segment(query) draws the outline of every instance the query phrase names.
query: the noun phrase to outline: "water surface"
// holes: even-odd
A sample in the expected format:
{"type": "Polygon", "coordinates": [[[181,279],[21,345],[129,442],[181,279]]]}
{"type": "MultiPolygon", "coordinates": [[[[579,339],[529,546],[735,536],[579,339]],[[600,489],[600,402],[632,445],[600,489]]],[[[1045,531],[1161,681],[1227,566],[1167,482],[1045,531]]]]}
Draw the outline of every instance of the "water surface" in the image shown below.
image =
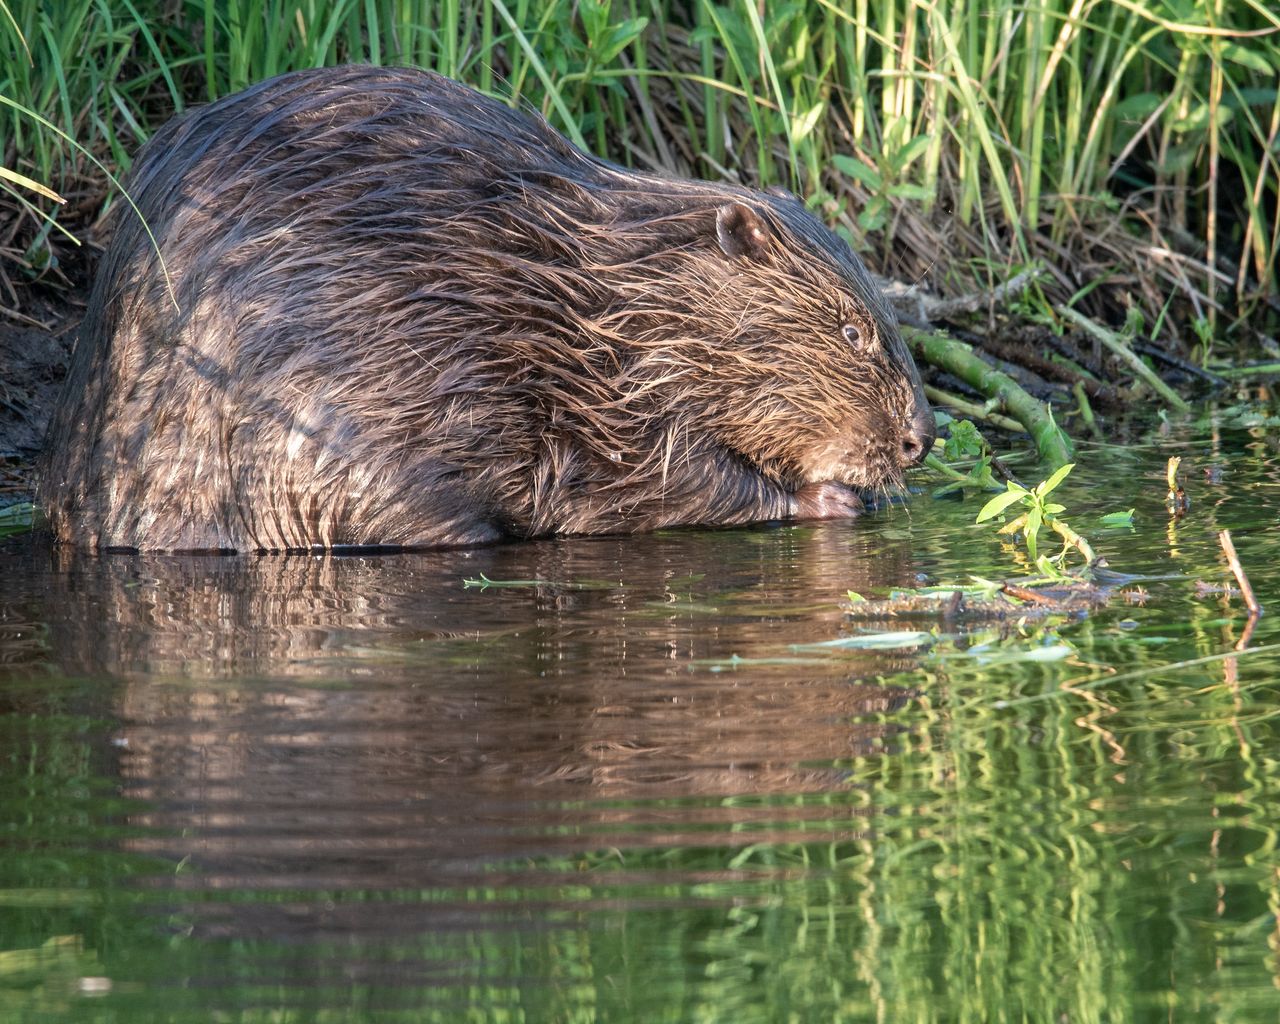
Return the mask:
{"type": "Polygon", "coordinates": [[[0,545],[0,1019],[7,1021],[999,1021],[1276,1020],[1280,1007],[1277,699],[1280,694],[1280,430],[1253,406],[1210,409],[1193,421],[1126,447],[1088,447],[1063,493],[1069,519],[1119,571],[1148,578],[1090,616],[985,625],[847,621],[847,594],[1015,574],[1015,553],[973,518],[982,501],[916,497],[856,522],[518,544],[472,551],[347,557],[73,557],[20,537],[0,545]],[[1237,654],[1246,619],[1240,601],[1196,586],[1229,582],[1215,532],[1229,526],[1267,614],[1237,654]],[[1184,456],[1192,512],[1176,521],[1163,508],[1165,458],[1184,456]],[[830,643],[904,628],[925,634],[881,650],[830,643]],[[1135,505],[1135,530],[1104,530],[1096,515],[1135,505]]]}

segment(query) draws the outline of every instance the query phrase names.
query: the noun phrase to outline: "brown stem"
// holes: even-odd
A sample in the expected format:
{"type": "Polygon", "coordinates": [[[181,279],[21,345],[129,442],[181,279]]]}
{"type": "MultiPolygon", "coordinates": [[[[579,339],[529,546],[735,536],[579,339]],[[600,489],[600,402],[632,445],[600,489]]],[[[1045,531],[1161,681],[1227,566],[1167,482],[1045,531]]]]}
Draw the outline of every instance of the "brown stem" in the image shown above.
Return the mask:
{"type": "Polygon", "coordinates": [[[1262,606],[1258,603],[1246,574],[1238,558],[1229,530],[1224,529],[1219,534],[1220,543],[1227,558],[1230,567],[1240,587],[1241,592],[1251,616],[1256,617],[1262,613],[1262,606]]]}

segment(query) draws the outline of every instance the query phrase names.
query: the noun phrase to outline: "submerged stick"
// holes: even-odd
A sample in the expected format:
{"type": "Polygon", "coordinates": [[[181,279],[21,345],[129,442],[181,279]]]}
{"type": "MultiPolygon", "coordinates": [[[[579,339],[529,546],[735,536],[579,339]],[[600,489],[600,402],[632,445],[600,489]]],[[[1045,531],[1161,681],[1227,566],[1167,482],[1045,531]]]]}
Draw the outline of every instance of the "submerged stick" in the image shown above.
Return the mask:
{"type": "Polygon", "coordinates": [[[1095,418],[1089,398],[1082,380],[1077,380],[1073,386],[1073,395],[1077,398],[1079,412],[1083,421],[1090,432],[1096,439],[1101,439],[1102,435],[1095,418]]]}
{"type": "Polygon", "coordinates": [[[1028,394],[1017,382],[976,355],[970,347],[941,332],[930,332],[904,326],[901,333],[919,358],[950,373],[989,399],[998,399],[1006,413],[1018,421],[1031,436],[1042,459],[1054,470],[1071,461],[1071,454],[1068,439],[1054,421],[1048,406],[1028,394]]]}
{"type": "Polygon", "coordinates": [[[1230,567],[1240,587],[1241,593],[1252,618],[1259,616],[1263,610],[1261,605],[1257,601],[1247,576],[1238,558],[1229,530],[1223,529],[1219,534],[1220,543],[1226,556],[1230,567]]]}
{"type": "Polygon", "coordinates": [[[925,457],[923,465],[950,480],[959,483],[967,483],[971,482],[970,476],[954,469],[936,455],[930,453],[925,457]]]}
{"type": "Polygon", "coordinates": [[[1136,376],[1145,382],[1170,405],[1182,412],[1190,408],[1189,403],[1164,382],[1121,338],[1117,333],[1106,328],[1080,313],[1065,306],[1059,305],[1054,308],[1058,314],[1099,341],[1110,351],[1128,364],[1136,376]]]}

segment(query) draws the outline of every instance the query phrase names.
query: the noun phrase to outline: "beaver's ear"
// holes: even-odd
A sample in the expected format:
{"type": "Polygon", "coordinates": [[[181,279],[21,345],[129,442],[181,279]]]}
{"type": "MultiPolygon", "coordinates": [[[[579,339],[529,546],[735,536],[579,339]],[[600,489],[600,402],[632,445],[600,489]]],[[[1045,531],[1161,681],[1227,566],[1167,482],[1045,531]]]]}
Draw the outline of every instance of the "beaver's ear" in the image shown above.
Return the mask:
{"type": "Polygon", "coordinates": [[[740,202],[733,202],[723,206],[717,211],[716,224],[717,239],[723,252],[730,257],[746,256],[754,260],[763,260],[767,251],[770,232],[768,225],[758,213],[750,207],[740,202]]]}

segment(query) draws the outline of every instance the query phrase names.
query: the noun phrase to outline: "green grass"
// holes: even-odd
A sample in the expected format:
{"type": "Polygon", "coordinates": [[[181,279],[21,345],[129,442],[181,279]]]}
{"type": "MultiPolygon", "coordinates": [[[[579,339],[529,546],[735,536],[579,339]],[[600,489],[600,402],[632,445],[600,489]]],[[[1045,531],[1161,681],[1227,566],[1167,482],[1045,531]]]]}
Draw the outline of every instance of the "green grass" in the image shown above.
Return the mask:
{"type": "MultiPolygon", "coordinates": [[[[956,294],[987,286],[1036,258],[1052,266],[1055,280],[1039,286],[1059,303],[1077,295],[1097,313],[1135,302],[1172,333],[1178,317],[1158,318],[1172,294],[1188,315],[1208,320],[1250,312],[1276,291],[1280,237],[1280,15],[1260,0],[1140,0],[1130,3],[898,0],[813,0],[781,4],[598,0],[190,0],[0,0],[1,165],[9,209],[24,201],[51,215],[57,207],[14,175],[42,183],[72,200],[58,217],[77,229],[93,217],[108,186],[102,173],[33,116],[47,119],[113,168],[123,169],[140,143],[171,112],[290,69],[351,61],[418,64],[539,109],[580,144],[624,162],[795,189],[886,272],[956,294]]],[[[39,271],[52,235],[32,216],[2,253],[39,271]]]]}

